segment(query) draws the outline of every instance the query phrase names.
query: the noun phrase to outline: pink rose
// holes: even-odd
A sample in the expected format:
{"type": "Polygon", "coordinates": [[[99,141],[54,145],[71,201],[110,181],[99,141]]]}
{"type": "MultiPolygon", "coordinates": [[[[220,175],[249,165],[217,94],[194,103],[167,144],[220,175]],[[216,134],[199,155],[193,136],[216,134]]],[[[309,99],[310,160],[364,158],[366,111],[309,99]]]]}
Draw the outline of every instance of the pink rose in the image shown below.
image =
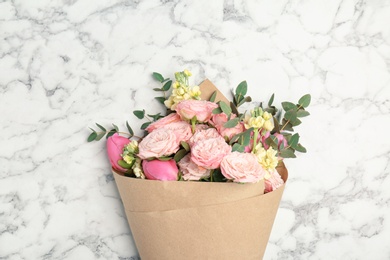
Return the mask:
{"type": "Polygon", "coordinates": [[[278,170],[275,170],[271,173],[269,173],[265,175],[265,193],[273,191],[282,186],[284,182],[283,180],[277,171],[278,170]]]}
{"type": "Polygon", "coordinates": [[[212,102],[207,101],[203,100],[184,100],[179,103],[176,107],[176,111],[180,116],[182,120],[191,120],[195,115],[196,117],[198,122],[205,122],[209,121],[212,115],[213,108],[214,109],[218,107],[218,105],[212,102]]]}
{"type": "Polygon", "coordinates": [[[107,153],[111,164],[114,169],[120,172],[126,172],[127,170],[118,165],[118,161],[123,159],[121,155],[125,146],[126,145],[131,141],[127,138],[120,136],[116,133],[108,138],[106,143],[107,147],[107,153]]]}
{"type": "Polygon", "coordinates": [[[180,116],[176,113],[172,113],[150,124],[146,129],[146,131],[148,131],[150,133],[154,130],[162,127],[168,124],[181,121],[180,116]]]}
{"type": "MultiPolygon", "coordinates": [[[[206,139],[204,140],[200,140],[193,144],[191,151],[191,160],[199,166],[209,169],[214,169],[218,168],[223,157],[224,157],[231,152],[231,148],[220,135],[219,137],[206,139]]],[[[205,131],[201,131],[201,133],[205,131]]]]}
{"type": "Polygon", "coordinates": [[[257,160],[257,158],[254,154],[250,153],[245,153],[233,152],[228,155],[224,157],[221,163],[221,172],[226,178],[235,182],[239,182],[244,183],[248,182],[252,183],[257,182],[264,178],[266,172],[260,165],[257,160]]]}
{"type": "Polygon", "coordinates": [[[143,170],[145,175],[147,179],[153,180],[170,181],[176,181],[178,178],[178,174],[179,170],[178,169],[175,161],[174,160],[162,161],[155,159],[157,160],[146,161],[148,160],[143,160],[142,165],[143,170]]]}
{"type": "Polygon", "coordinates": [[[188,143],[189,143],[191,147],[196,143],[202,140],[204,140],[212,138],[216,138],[221,137],[217,130],[213,128],[208,128],[208,129],[196,131],[194,135],[190,138],[188,143]]]}
{"type": "MultiPolygon", "coordinates": [[[[226,137],[230,140],[234,135],[241,133],[245,130],[244,125],[240,123],[235,126],[236,127],[230,128],[226,128],[223,126],[228,120],[228,116],[224,113],[219,113],[221,114],[216,114],[212,116],[211,122],[216,128],[222,137],[226,137]]],[[[231,119],[233,119],[237,116],[235,114],[231,114],[231,119]]]]}
{"type": "Polygon", "coordinates": [[[210,176],[210,170],[197,165],[193,162],[192,162],[190,158],[190,154],[187,154],[186,156],[181,159],[178,163],[180,169],[182,173],[182,176],[184,180],[197,181],[201,179],[202,178],[206,178],[210,176]]]}
{"type": "Polygon", "coordinates": [[[159,158],[159,157],[171,155],[179,150],[179,144],[176,136],[172,131],[161,128],[162,129],[157,129],[152,132],[145,137],[139,144],[139,152],[138,156],[142,159],[145,159],[153,157],[159,158]]]}
{"type": "Polygon", "coordinates": [[[163,128],[173,132],[176,136],[177,138],[177,142],[183,141],[187,142],[192,136],[192,132],[191,125],[188,123],[184,121],[178,121],[180,122],[175,122],[165,125],[163,128]]]}

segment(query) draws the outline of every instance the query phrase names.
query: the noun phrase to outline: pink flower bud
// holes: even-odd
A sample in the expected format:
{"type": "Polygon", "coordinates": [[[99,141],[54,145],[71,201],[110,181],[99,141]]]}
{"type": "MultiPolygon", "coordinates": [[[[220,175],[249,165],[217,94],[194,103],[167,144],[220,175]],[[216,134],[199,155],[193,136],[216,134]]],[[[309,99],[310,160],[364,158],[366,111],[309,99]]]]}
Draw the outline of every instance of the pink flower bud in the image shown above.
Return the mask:
{"type": "Polygon", "coordinates": [[[278,133],[275,133],[274,135],[278,140],[278,148],[280,148],[280,146],[283,142],[284,147],[287,147],[288,145],[287,141],[283,135],[278,133]]]}
{"type": "Polygon", "coordinates": [[[130,141],[130,140],[117,134],[113,135],[107,139],[107,153],[111,164],[114,169],[120,172],[126,172],[126,169],[125,169],[118,165],[118,161],[123,159],[122,158],[123,149],[130,141]]]}
{"type": "Polygon", "coordinates": [[[142,166],[143,168],[144,173],[147,179],[155,180],[168,181],[176,181],[178,178],[178,173],[179,171],[175,161],[174,160],[162,161],[155,159],[157,160],[146,161],[148,160],[143,160],[142,166]]]}

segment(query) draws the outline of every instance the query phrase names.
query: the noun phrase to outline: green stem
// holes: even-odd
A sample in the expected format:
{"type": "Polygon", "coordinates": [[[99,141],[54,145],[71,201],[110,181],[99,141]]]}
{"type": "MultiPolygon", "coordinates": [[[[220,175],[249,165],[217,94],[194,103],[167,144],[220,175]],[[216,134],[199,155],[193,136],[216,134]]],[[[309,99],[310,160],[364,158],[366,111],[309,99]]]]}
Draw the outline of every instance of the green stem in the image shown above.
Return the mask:
{"type": "MultiPolygon", "coordinates": [[[[291,120],[287,120],[286,122],[279,131],[279,134],[283,129],[284,131],[284,129],[290,121],[291,120]]],[[[297,109],[297,112],[302,106],[301,104],[297,109]]]]}
{"type": "Polygon", "coordinates": [[[254,153],[256,152],[255,148],[256,149],[258,134],[259,133],[257,128],[255,128],[254,131],[254,137],[252,151],[254,153]]]}
{"type": "Polygon", "coordinates": [[[191,120],[191,121],[192,134],[196,133],[195,132],[196,126],[196,120],[197,122],[196,117],[193,117],[191,120]]]}
{"type": "Polygon", "coordinates": [[[213,168],[210,172],[210,182],[213,182],[213,174],[214,170],[213,168]]]}

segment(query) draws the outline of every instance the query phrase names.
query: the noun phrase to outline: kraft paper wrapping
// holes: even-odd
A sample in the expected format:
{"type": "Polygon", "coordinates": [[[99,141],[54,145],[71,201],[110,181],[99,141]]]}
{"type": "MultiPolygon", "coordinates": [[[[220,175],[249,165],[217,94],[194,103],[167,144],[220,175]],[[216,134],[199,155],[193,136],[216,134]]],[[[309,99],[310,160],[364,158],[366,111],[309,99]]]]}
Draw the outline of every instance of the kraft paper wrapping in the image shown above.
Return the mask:
{"type": "MultiPolygon", "coordinates": [[[[264,194],[264,181],[254,184],[186,182],[144,180],[126,177],[113,171],[114,176],[134,239],[136,245],[142,260],[188,260],[211,259],[215,260],[242,259],[262,259],[266,248],[273,224],[285,185],[270,193],[264,194]]],[[[218,93],[217,100],[227,100],[210,81],[206,80],[200,85],[203,95],[203,99],[207,99],[216,89],[218,93]]],[[[282,161],[281,162],[277,169],[286,183],[289,174],[282,161]]]]}

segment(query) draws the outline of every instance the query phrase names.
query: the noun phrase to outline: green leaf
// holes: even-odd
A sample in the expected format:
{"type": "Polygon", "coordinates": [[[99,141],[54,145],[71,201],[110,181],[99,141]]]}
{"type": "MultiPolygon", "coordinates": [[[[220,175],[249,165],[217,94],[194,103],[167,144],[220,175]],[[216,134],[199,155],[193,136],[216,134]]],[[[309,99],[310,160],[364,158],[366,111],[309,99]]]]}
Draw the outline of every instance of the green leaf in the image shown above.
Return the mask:
{"type": "Polygon", "coordinates": [[[180,149],[174,156],[174,160],[177,162],[179,162],[188,152],[184,149],[180,149]]]}
{"type": "Polygon", "coordinates": [[[274,126],[274,130],[273,128],[272,133],[279,133],[280,131],[280,127],[279,123],[275,117],[273,117],[274,126]]]}
{"type": "Polygon", "coordinates": [[[118,160],[118,162],[117,162],[120,167],[121,165],[121,167],[126,169],[130,169],[132,166],[131,164],[127,164],[124,160],[118,160]]]}
{"type": "Polygon", "coordinates": [[[231,145],[235,142],[241,137],[242,133],[238,134],[237,134],[232,137],[229,143],[229,145],[231,145]]]}
{"type": "Polygon", "coordinates": [[[238,116],[239,114],[237,107],[235,106],[233,102],[230,102],[230,107],[232,110],[232,112],[238,116]]]}
{"type": "Polygon", "coordinates": [[[132,112],[134,113],[133,114],[139,119],[143,119],[145,115],[145,110],[140,111],[142,110],[136,110],[132,112]]]}
{"type": "Polygon", "coordinates": [[[134,134],[134,133],[127,120],[126,122],[126,126],[131,136],[135,135],[134,134]]]}
{"type": "Polygon", "coordinates": [[[163,97],[155,97],[156,100],[160,103],[164,105],[165,100],[167,100],[163,97]]]}
{"type": "Polygon", "coordinates": [[[253,99],[249,96],[248,96],[244,98],[238,103],[237,107],[238,106],[242,106],[241,105],[246,102],[251,102],[252,100],[253,99]]]}
{"type": "Polygon", "coordinates": [[[307,94],[303,96],[299,99],[298,104],[305,108],[308,107],[311,101],[311,95],[309,94],[307,94]]]}
{"type": "Polygon", "coordinates": [[[305,147],[304,147],[300,144],[298,144],[295,148],[295,150],[302,153],[306,153],[307,151],[305,147]]]}
{"type": "Polygon", "coordinates": [[[291,125],[293,126],[297,126],[301,124],[303,122],[297,118],[294,119],[290,120],[291,125]]]}
{"type": "Polygon", "coordinates": [[[240,144],[246,146],[247,146],[250,144],[251,134],[252,130],[253,132],[253,128],[251,128],[242,133],[241,140],[240,144]]]}
{"type": "Polygon", "coordinates": [[[294,150],[290,148],[286,149],[285,149],[280,152],[280,156],[284,158],[296,158],[296,155],[294,154],[294,150]]]}
{"type": "Polygon", "coordinates": [[[271,135],[272,136],[270,136],[265,140],[266,144],[270,146],[276,150],[278,149],[278,141],[276,137],[271,135]]]}
{"type": "Polygon", "coordinates": [[[222,173],[219,169],[216,169],[212,171],[212,176],[213,182],[226,182],[226,178],[224,177],[222,173]]]}
{"type": "Polygon", "coordinates": [[[165,156],[157,158],[158,160],[163,161],[168,161],[172,159],[173,158],[168,156],[165,156]]]}
{"type": "Polygon", "coordinates": [[[97,135],[97,134],[95,131],[91,133],[88,137],[87,141],[90,142],[94,141],[96,139],[97,135]]]}
{"type": "Polygon", "coordinates": [[[294,104],[290,102],[282,102],[282,106],[285,111],[288,111],[294,109],[296,110],[297,108],[298,107],[294,104]]]}
{"type": "Polygon", "coordinates": [[[227,105],[224,101],[220,101],[219,104],[220,107],[222,111],[223,112],[228,116],[230,115],[232,111],[229,105],[227,105]]]}
{"type": "Polygon", "coordinates": [[[106,136],[106,140],[107,139],[116,133],[116,130],[115,129],[111,129],[106,136]]]}
{"type": "Polygon", "coordinates": [[[218,108],[213,109],[212,114],[218,114],[222,113],[222,111],[220,107],[216,107],[218,108]]]}
{"type": "Polygon", "coordinates": [[[162,83],[164,81],[164,77],[159,73],[155,72],[153,72],[153,78],[162,83]]]}
{"type": "Polygon", "coordinates": [[[99,141],[100,140],[105,136],[106,132],[99,132],[101,133],[97,134],[97,138],[96,136],[95,141],[99,141]]]}
{"type": "Polygon", "coordinates": [[[283,118],[282,122],[282,126],[284,126],[284,128],[282,129],[289,131],[293,131],[293,126],[290,122],[288,123],[287,124],[287,120],[283,118]]]}
{"type": "Polygon", "coordinates": [[[239,122],[239,118],[235,118],[233,119],[232,119],[226,122],[223,126],[223,127],[227,128],[231,128],[235,127],[238,123],[239,122]]]}
{"type": "Polygon", "coordinates": [[[236,90],[236,94],[243,96],[245,96],[247,92],[247,83],[246,81],[242,81],[237,87],[236,90]]]}
{"type": "Polygon", "coordinates": [[[212,95],[210,96],[209,100],[210,102],[214,102],[217,94],[217,91],[214,91],[212,95]]]}
{"type": "Polygon", "coordinates": [[[163,86],[162,89],[163,91],[167,91],[171,88],[172,82],[172,80],[167,81],[163,86]]]}
{"type": "Polygon", "coordinates": [[[284,118],[291,121],[296,119],[297,117],[297,111],[293,109],[289,110],[285,113],[285,114],[284,118]]]}
{"type": "Polygon", "coordinates": [[[147,123],[143,123],[141,126],[141,129],[144,130],[152,123],[150,122],[145,122],[147,123]]]}
{"type": "Polygon", "coordinates": [[[114,128],[116,131],[117,132],[119,132],[119,130],[118,126],[117,126],[114,124],[112,124],[114,128]]]}
{"type": "Polygon", "coordinates": [[[299,141],[300,136],[298,135],[300,134],[296,133],[295,134],[291,136],[289,143],[290,146],[295,149],[295,148],[297,145],[299,141]]]}
{"type": "Polygon", "coordinates": [[[164,90],[160,88],[153,88],[154,91],[158,91],[163,92],[164,90]]]}
{"type": "Polygon", "coordinates": [[[102,126],[100,124],[96,123],[97,126],[104,132],[106,132],[106,129],[102,126]]]}
{"type": "Polygon", "coordinates": [[[310,115],[311,114],[307,111],[303,110],[299,110],[298,112],[297,110],[297,117],[305,117],[310,115]]]}
{"type": "Polygon", "coordinates": [[[239,152],[244,152],[245,148],[246,147],[237,143],[235,143],[232,147],[232,152],[236,151],[239,152]]]}
{"type": "Polygon", "coordinates": [[[268,107],[271,107],[274,100],[274,95],[273,93],[268,103],[268,107]]]}
{"type": "Polygon", "coordinates": [[[188,143],[184,141],[181,141],[180,143],[183,148],[188,152],[190,151],[190,147],[188,143]]]}

